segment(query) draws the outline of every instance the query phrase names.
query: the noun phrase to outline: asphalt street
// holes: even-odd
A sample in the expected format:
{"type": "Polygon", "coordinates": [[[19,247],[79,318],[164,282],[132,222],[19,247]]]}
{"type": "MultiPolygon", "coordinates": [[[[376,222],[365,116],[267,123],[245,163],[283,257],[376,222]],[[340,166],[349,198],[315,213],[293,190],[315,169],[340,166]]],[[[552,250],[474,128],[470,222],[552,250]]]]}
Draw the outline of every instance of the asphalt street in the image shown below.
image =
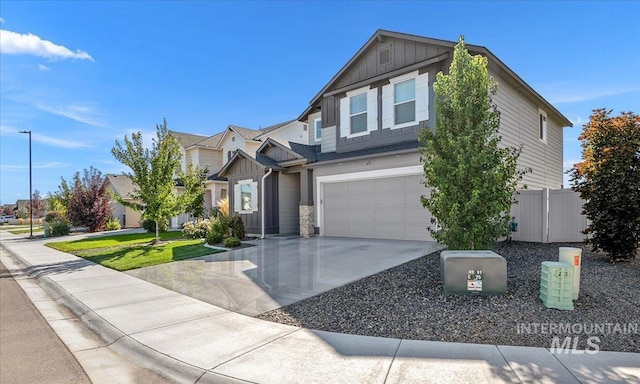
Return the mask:
{"type": "Polygon", "coordinates": [[[2,263],[0,261],[0,383],[26,384],[49,383],[92,383],[87,375],[73,355],[52,329],[2,263]]]}

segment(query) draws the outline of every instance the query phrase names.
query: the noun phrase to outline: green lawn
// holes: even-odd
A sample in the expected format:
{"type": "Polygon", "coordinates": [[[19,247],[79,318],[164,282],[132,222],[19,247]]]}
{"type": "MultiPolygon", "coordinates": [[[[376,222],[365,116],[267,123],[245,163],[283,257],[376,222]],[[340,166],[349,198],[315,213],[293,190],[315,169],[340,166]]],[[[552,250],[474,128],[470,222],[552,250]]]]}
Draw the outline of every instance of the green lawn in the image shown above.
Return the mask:
{"type": "MultiPolygon", "coordinates": [[[[30,233],[30,229],[28,226],[25,228],[17,228],[7,229],[7,231],[13,234],[26,234],[30,233]]],[[[40,226],[34,226],[33,228],[33,232],[36,233],[45,231],[44,230],[44,228],[40,226]]]]}
{"type": "Polygon", "coordinates": [[[99,264],[119,271],[123,271],[202,256],[216,253],[221,251],[204,247],[203,240],[181,239],[181,232],[168,232],[161,234],[162,243],[158,245],[150,245],[151,241],[155,239],[155,234],[143,233],[117,235],[63,242],[47,243],[49,247],[71,253],[99,264]]]}

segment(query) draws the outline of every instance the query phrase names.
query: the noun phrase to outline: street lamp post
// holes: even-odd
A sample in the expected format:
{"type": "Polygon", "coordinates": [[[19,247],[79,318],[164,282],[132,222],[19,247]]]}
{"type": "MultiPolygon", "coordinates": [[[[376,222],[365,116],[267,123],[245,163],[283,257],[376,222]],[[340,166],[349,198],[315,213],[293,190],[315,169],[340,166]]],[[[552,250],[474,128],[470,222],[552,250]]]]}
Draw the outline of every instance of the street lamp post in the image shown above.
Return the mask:
{"type": "Polygon", "coordinates": [[[31,147],[32,149],[31,140],[31,130],[28,131],[19,131],[19,133],[24,133],[29,135],[29,210],[30,230],[30,234],[29,238],[33,240],[33,206],[32,197],[33,199],[32,190],[32,160],[31,147]]]}

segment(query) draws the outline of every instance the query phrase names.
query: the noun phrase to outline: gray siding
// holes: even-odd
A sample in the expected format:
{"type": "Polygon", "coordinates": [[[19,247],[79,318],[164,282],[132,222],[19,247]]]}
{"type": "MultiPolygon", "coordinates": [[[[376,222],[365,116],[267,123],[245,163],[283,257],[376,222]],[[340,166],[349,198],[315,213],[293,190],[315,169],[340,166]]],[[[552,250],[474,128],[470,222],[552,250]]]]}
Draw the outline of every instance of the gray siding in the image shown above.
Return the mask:
{"type": "Polygon", "coordinates": [[[300,173],[289,174],[281,173],[278,176],[279,223],[279,233],[284,234],[299,234],[299,213],[300,191],[300,173]]]}
{"type": "Polygon", "coordinates": [[[278,162],[288,160],[295,159],[297,158],[287,151],[286,151],[279,147],[274,146],[270,146],[264,150],[264,154],[269,157],[278,162]]]}
{"type": "Polygon", "coordinates": [[[325,153],[328,152],[332,152],[336,151],[336,146],[337,126],[330,126],[332,127],[322,128],[321,152],[325,153]]]}
{"type": "MultiPolygon", "coordinates": [[[[231,215],[239,215],[243,220],[245,227],[246,233],[257,234],[261,232],[261,210],[265,208],[261,203],[261,180],[266,171],[253,162],[247,159],[242,158],[237,160],[233,166],[228,171],[227,176],[229,183],[229,206],[231,215]],[[234,211],[234,186],[241,180],[246,180],[250,179],[258,183],[258,211],[248,214],[239,214],[234,211]]],[[[266,179],[265,192],[266,213],[265,222],[265,233],[269,234],[278,233],[279,230],[278,225],[278,182],[277,172],[275,172],[266,179]]]]}
{"type": "Polygon", "coordinates": [[[328,96],[323,98],[321,102],[321,110],[322,128],[326,127],[336,125],[338,113],[338,109],[339,105],[336,97],[332,96],[328,96]]]}

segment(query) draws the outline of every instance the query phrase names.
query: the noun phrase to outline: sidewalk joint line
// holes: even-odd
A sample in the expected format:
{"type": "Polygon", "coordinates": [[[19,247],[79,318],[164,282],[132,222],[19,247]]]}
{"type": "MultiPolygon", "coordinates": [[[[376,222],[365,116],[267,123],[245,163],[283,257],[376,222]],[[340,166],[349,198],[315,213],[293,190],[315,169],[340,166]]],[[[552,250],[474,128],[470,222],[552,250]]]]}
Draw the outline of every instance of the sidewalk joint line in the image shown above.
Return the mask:
{"type": "Polygon", "coordinates": [[[498,345],[494,345],[499,353],[502,357],[516,377],[520,383],[523,383],[523,381],[511,365],[504,355],[500,349],[498,345]]]}
{"type": "Polygon", "coordinates": [[[392,367],[395,360],[400,347],[404,339],[400,339],[395,351],[388,369],[383,382],[385,384],[388,379],[388,377],[392,367]]]}
{"type": "Polygon", "coordinates": [[[565,368],[570,375],[575,378],[578,383],[582,383],[582,381],[578,379],[568,367],[564,365],[560,359],[558,359],[557,355],[553,353],[552,353],[550,349],[544,348],[547,349],[552,356],[558,361],[563,368],[565,368]]]}

